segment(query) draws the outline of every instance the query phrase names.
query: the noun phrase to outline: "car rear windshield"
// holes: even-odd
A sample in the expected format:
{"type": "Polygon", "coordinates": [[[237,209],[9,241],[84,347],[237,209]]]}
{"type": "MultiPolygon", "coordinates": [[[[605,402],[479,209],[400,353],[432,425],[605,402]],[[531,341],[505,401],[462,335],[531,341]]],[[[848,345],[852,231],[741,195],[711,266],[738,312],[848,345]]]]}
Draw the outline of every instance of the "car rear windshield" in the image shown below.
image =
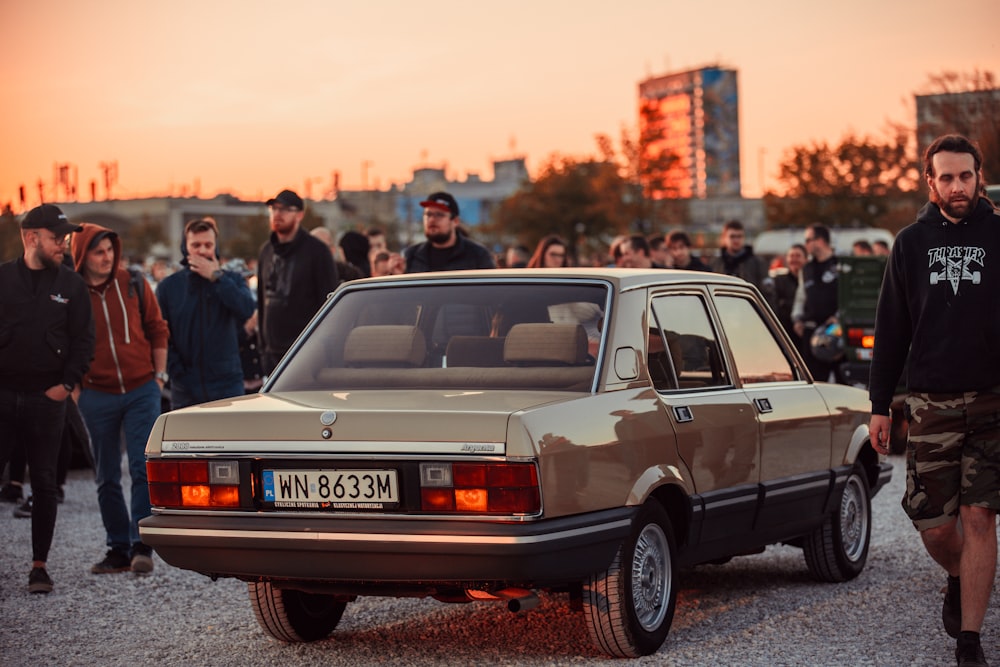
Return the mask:
{"type": "Polygon", "coordinates": [[[602,283],[475,282],[370,285],[344,291],[328,309],[266,391],[285,391],[401,388],[524,389],[586,391],[592,390],[609,287],[602,283]]]}

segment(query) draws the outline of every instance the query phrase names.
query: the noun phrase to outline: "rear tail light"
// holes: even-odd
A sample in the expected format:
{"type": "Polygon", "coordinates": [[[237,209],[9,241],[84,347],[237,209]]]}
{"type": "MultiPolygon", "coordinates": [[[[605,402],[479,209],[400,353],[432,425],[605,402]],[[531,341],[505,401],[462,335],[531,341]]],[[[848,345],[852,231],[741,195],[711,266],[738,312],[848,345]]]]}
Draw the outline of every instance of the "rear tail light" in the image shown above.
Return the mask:
{"type": "Polygon", "coordinates": [[[848,346],[868,349],[872,349],[874,345],[874,330],[869,328],[849,328],[847,334],[847,342],[848,346]]]}
{"type": "Polygon", "coordinates": [[[151,459],[146,462],[151,505],[166,508],[206,508],[239,507],[239,470],[237,461],[151,459]]]}
{"type": "Polygon", "coordinates": [[[420,463],[421,510],[429,512],[472,514],[534,514],[540,512],[540,495],[536,466],[531,463],[420,463]]]}

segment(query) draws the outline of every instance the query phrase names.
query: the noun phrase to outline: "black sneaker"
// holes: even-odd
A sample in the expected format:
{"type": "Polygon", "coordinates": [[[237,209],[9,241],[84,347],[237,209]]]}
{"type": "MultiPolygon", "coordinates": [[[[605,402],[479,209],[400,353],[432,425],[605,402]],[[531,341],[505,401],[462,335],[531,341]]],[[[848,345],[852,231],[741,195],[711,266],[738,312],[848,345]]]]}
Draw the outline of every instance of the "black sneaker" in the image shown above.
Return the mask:
{"type": "Polygon", "coordinates": [[[959,667],[988,667],[977,633],[963,633],[958,639],[955,656],[959,667]]]}
{"type": "Polygon", "coordinates": [[[957,638],[961,630],[961,590],[959,577],[954,577],[949,575],[947,581],[942,609],[942,621],[947,634],[953,638],[957,638]]]}
{"type": "Polygon", "coordinates": [[[152,572],[154,567],[152,556],[152,548],[142,543],[138,543],[132,547],[131,568],[132,572],[142,574],[147,574],[152,572]]]}
{"type": "Polygon", "coordinates": [[[131,562],[127,554],[117,549],[109,549],[102,561],[92,566],[91,573],[96,574],[103,574],[125,572],[131,570],[131,562]]]}
{"type": "Polygon", "coordinates": [[[22,504],[13,510],[13,516],[19,518],[31,518],[32,514],[33,496],[28,496],[27,500],[22,504]]]}
{"type": "Polygon", "coordinates": [[[28,583],[28,591],[32,594],[49,594],[53,589],[53,583],[44,567],[35,567],[30,571],[28,583]]]}
{"type": "Polygon", "coordinates": [[[0,502],[18,503],[22,502],[23,496],[23,490],[21,485],[6,483],[0,490],[0,502]]]}

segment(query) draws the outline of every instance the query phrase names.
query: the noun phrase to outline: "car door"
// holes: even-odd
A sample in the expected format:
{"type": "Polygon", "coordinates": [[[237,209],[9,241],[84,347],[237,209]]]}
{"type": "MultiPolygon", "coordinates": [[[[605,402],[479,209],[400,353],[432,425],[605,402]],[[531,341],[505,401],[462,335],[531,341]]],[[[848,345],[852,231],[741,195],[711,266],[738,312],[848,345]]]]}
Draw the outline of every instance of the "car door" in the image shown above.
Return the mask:
{"type": "Polygon", "coordinates": [[[714,301],[727,342],[736,379],[757,413],[760,432],[760,476],[763,498],[757,529],[764,532],[793,530],[796,524],[809,524],[822,515],[832,485],[831,460],[832,455],[830,421],[827,406],[814,384],[805,380],[797,358],[759,300],[752,292],[728,290],[716,290],[714,301]]]}
{"type": "Polygon", "coordinates": [[[689,468],[696,493],[692,501],[692,532],[689,542],[702,557],[729,551],[751,530],[757,510],[760,457],[759,431],[755,411],[746,394],[734,384],[707,306],[708,293],[694,288],[655,294],[651,300],[650,334],[647,355],[649,372],[660,401],[675,429],[679,455],[689,468]]]}

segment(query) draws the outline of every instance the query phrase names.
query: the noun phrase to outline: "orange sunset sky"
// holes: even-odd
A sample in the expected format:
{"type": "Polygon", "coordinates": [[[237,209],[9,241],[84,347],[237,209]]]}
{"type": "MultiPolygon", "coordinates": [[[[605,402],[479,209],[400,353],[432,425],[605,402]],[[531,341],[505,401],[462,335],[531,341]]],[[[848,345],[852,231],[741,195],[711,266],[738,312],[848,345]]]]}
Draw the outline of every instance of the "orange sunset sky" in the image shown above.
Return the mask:
{"type": "Polygon", "coordinates": [[[225,191],[246,199],[264,199],[286,186],[319,197],[338,170],[345,190],[406,182],[415,166],[446,166],[448,178],[461,179],[470,171],[492,179],[491,161],[523,154],[532,173],[552,154],[596,154],[594,134],[607,133],[617,141],[622,127],[636,126],[638,81],[648,76],[713,64],[738,68],[743,194],[754,197],[774,182],[778,163],[788,148],[818,140],[837,142],[849,131],[882,138],[887,120],[913,122],[913,92],[925,85],[930,73],[979,69],[1000,74],[1000,0],[705,1],[508,0],[498,4],[464,0],[386,1],[152,0],[0,0],[0,89],[4,97],[0,137],[0,204],[10,202],[19,210],[18,185],[26,185],[28,207],[38,203],[38,180],[52,181],[55,162],[77,165],[81,200],[90,200],[90,180],[101,180],[100,163],[118,161],[117,198],[189,193],[196,184],[203,198],[225,191]]]}

